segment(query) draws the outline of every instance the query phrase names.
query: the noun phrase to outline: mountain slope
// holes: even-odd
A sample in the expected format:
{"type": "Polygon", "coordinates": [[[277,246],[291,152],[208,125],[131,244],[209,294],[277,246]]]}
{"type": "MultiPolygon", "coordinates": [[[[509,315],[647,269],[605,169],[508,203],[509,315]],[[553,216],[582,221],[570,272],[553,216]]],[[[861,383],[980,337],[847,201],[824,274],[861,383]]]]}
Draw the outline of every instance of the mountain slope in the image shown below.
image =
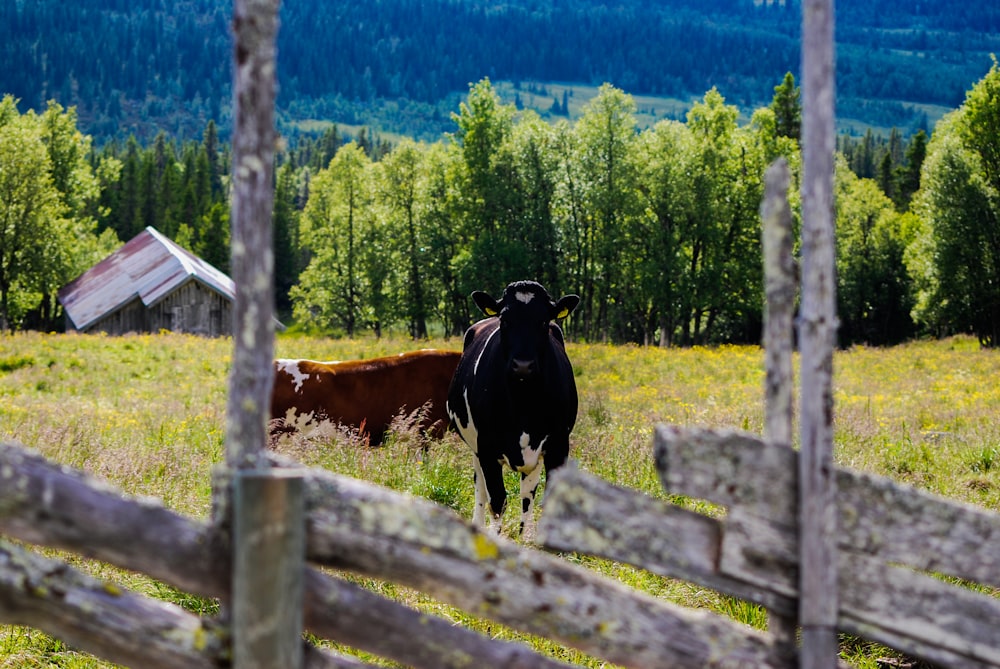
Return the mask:
{"type": "MultiPolygon", "coordinates": [[[[798,72],[800,3],[757,0],[679,0],[598,2],[594,0],[383,0],[361,3],[289,0],[283,4],[279,47],[280,107],[284,121],[319,119],[380,126],[382,130],[432,137],[452,128],[448,115],[470,83],[487,76],[496,81],[555,81],[594,85],[608,81],[627,92],[691,99],[716,86],[730,102],[747,108],[766,104],[786,71],[798,72]]],[[[22,108],[42,108],[47,98],[78,107],[84,130],[103,138],[134,133],[146,137],[161,128],[179,137],[195,136],[211,117],[228,127],[231,3],[227,0],[79,0],[0,0],[0,90],[22,99],[22,108]]],[[[926,123],[926,109],[954,108],[966,92],[990,67],[989,52],[1000,52],[1000,7],[993,3],[838,0],[838,113],[871,125],[909,129],[926,123]]]]}

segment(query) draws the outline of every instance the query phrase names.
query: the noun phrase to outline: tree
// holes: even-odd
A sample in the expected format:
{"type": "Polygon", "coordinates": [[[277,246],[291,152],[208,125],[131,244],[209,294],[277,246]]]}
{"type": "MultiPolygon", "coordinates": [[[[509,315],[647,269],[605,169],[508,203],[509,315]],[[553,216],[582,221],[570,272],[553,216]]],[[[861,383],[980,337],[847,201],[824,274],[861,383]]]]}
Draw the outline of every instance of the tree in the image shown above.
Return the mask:
{"type": "Polygon", "coordinates": [[[462,335],[469,323],[468,294],[461,284],[458,269],[462,265],[460,258],[465,251],[462,247],[463,235],[456,222],[460,218],[461,198],[459,192],[460,174],[464,171],[460,148],[453,143],[446,144],[438,142],[429,146],[424,157],[424,166],[421,177],[423,195],[421,209],[427,235],[426,269],[434,297],[430,298],[430,304],[433,311],[444,325],[446,335],[462,335]]]}
{"type": "Polygon", "coordinates": [[[553,128],[535,113],[528,111],[523,113],[514,127],[506,147],[509,156],[517,198],[512,204],[512,218],[509,225],[509,233],[522,248],[517,257],[521,264],[511,268],[511,274],[541,282],[553,295],[562,295],[561,277],[559,271],[559,241],[553,211],[556,175],[553,128]]]}
{"type": "Polygon", "coordinates": [[[801,135],[801,96],[799,87],[795,85],[795,79],[791,72],[785,73],[782,83],[774,87],[774,94],[770,107],[774,114],[777,123],[776,130],[779,136],[793,139],[798,143],[801,135]]]}
{"type": "Polygon", "coordinates": [[[403,141],[379,163],[380,198],[385,208],[385,223],[389,230],[388,237],[397,241],[396,251],[405,270],[399,274],[404,280],[398,291],[398,301],[407,320],[409,334],[414,339],[428,338],[428,320],[430,313],[430,295],[428,290],[425,257],[429,251],[427,240],[427,231],[421,206],[422,194],[423,149],[413,141],[408,139],[403,141]]]}
{"type": "Polygon", "coordinates": [[[198,238],[195,244],[195,253],[204,260],[218,269],[228,274],[230,270],[230,223],[229,218],[230,208],[221,202],[215,202],[204,215],[199,218],[197,232],[198,238]]]}
{"type": "Polygon", "coordinates": [[[680,306],[687,265],[685,258],[688,254],[688,235],[692,230],[697,207],[690,181],[695,166],[696,150],[694,139],[688,127],[679,121],[665,120],[642,134],[639,163],[642,167],[640,190],[644,198],[648,214],[646,218],[647,244],[635,250],[643,251],[642,291],[650,297],[650,312],[646,327],[648,332],[658,331],[657,343],[661,346],[672,346],[681,330],[686,314],[681,312],[680,306]]]}
{"type": "Polygon", "coordinates": [[[518,195],[509,153],[504,148],[512,131],[516,110],[513,105],[503,105],[487,77],[471,87],[466,100],[460,104],[460,112],[451,116],[458,127],[454,137],[460,147],[463,165],[460,189],[462,210],[460,230],[469,252],[459,258],[458,272],[460,283],[466,294],[478,289],[498,293],[509,281],[524,277],[511,275],[519,272],[516,254],[521,250],[512,243],[516,236],[510,226],[518,195]]]}
{"type": "Polygon", "coordinates": [[[836,170],[837,293],[840,324],[838,331],[841,345],[864,343],[872,345],[886,345],[899,343],[914,334],[914,324],[910,313],[913,307],[913,284],[904,262],[904,252],[914,233],[912,218],[899,213],[875,180],[857,178],[841,159],[836,170]]]}
{"type": "MultiPolygon", "coordinates": [[[[55,291],[62,285],[80,273],[118,241],[112,233],[99,238],[95,235],[99,181],[87,159],[91,141],[76,129],[75,109],[66,110],[52,102],[40,117],[32,111],[22,115],[17,112],[15,99],[7,95],[0,103],[0,330],[7,330],[20,324],[29,313],[33,314],[33,326],[49,328],[55,327],[56,315],[55,291]]],[[[104,177],[112,178],[115,166],[110,160],[104,167],[104,177]]]]}
{"type": "Polygon", "coordinates": [[[634,151],[637,141],[634,99],[610,84],[603,84],[596,96],[585,108],[574,129],[575,136],[573,159],[579,164],[577,187],[581,205],[580,216],[569,222],[576,226],[562,233],[569,241],[570,252],[578,256],[570,261],[580,271],[567,282],[581,292],[582,329],[585,337],[603,340],[633,340],[641,337],[642,318],[635,313],[636,305],[628,303],[634,268],[629,266],[630,256],[621,251],[638,242],[630,228],[634,223],[640,204],[637,194],[637,168],[634,151]]]}
{"type": "Polygon", "coordinates": [[[927,134],[921,129],[911,139],[905,151],[904,163],[894,169],[894,181],[895,185],[892,197],[900,211],[905,211],[909,208],[913,195],[920,189],[920,176],[927,150],[927,134]]]}
{"type": "Polygon", "coordinates": [[[296,206],[298,190],[295,172],[291,162],[287,162],[277,171],[273,213],[275,272],[274,272],[276,308],[281,312],[286,312],[292,307],[288,292],[297,281],[301,268],[299,220],[300,213],[296,206]]]}
{"type": "MultiPolygon", "coordinates": [[[[11,299],[20,297],[17,292],[31,289],[38,275],[43,269],[51,222],[64,215],[65,209],[51,176],[51,166],[38,124],[34,118],[16,115],[0,127],[0,331],[10,331],[28,306],[20,300],[14,304],[11,299]]],[[[14,100],[8,95],[1,104],[5,107],[14,106],[14,100]]]]}
{"type": "Polygon", "coordinates": [[[311,260],[300,276],[300,283],[291,290],[294,316],[302,322],[326,329],[341,329],[349,336],[353,336],[366,320],[366,291],[362,253],[362,243],[371,227],[372,207],[371,161],[357,144],[349,143],[339,148],[329,167],[315,176],[302,219],[302,241],[312,254],[311,260]]]}
{"type": "Polygon", "coordinates": [[[990,72],[967,93],[965,104],[939,122],[929,143],[921,175],[921,186],[912,205],[921,218],[920,234],[907,258],[917,277],[919,288],[916,313],[922,324],[931,329],[975,333],[982,345],[993,347],[1000,345],[1000,139],[997,135],[1000,130],[1000,69],[995,59],[990,72]],[[923,262],[923,257],[934,258],[934,263],[923,262]]]}

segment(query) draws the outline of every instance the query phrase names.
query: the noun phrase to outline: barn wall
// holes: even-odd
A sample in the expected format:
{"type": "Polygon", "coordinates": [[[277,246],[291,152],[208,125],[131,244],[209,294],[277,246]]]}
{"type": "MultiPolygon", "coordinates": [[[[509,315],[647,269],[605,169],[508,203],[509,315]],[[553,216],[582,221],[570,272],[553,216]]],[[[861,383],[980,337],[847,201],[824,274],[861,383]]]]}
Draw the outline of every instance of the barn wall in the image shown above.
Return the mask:
{"type": "Polygon", "coordinates": [[[232,312],[232,303],[218,293],[207,288],[203,284],[192,280],[184,284],[149,309],[149,320],[150,330],[155,332],[161,329],[210,336],[222,336],[231,334],[232,312]]]}
{"type": "Polygon", "coordinates": [[[218,293],[207,288],[197,281],[190,280],[148,309],[138,298],[93,324],[85,330],[91,332],[106,332],[115,336],[131,332],[158,332],[162,330],[191,333],[206,336],[225,336],[231,334],[232,312],[232,303],[218,293]]]}
{"type": "Polygon", "coordinates": [[[149,331],[148,322],[145,305],[137,298],[117,310],[96,321],[83,331],[88,332],[104,332],[114,335],[118,335],[133,332],[144,332],[149,331]]]}

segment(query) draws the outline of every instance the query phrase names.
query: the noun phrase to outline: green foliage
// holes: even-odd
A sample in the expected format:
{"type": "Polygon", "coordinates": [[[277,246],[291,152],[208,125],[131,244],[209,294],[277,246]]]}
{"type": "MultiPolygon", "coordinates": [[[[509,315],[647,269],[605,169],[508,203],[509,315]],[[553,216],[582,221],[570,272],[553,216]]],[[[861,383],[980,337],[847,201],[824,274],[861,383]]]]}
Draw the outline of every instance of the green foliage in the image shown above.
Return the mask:
{"type": "Polygon", "coordinates": [[[391,263],[389,256],[381,258],[371,252],[371,247],[380,243],[375,212],[371,204],[373,194],[372,163],[357,144],[351,143],[340,148],[328,168],[319,172],[311,183],[310,197],[302,216],[302,244],[313,255],[291,294],[296,318],[305,323],[313,323],[322,327],[341,330],[350,337],[372,319],[377,320],[381,314],[376,313],[382,306],[378,263],[391,263]]]}
{"type": "MultiPolygon", "coordinates": [[[[574,107],[575,119],[548,123],[535,113],[503,103],[488,78],[474,84],[452,118],[457,130],[446,142],[388,144],[363,129],[353,143],[336,125],[279,153],[274,212],[276,304],[305,330],[341,333],[405,331],[418,340],[436,331],[459,335],[474,317],[467,295],[474,289],[498,291],[511,279],[539,279],[554,294],[579,293],[584,303],[565,327],[571,339],[667,345],[758,341],[762,316],[758,210],[765,167],[781,155],[798,175],[798,145],[790,134],[798,98],[792,75],[786,75],[769,107],[757,109],[746,124],[739,126],[740,112],[714,88],[692,105],[686,118],[639,128],[635,98],[606,83],[589,102],[574,107]]],[[[838,184],[838,280],[842,343],[892,344],[917,333],[976,332],[985,344],[994,340],[997,277],[991,220],[997,218],[996,167],[973,150],[997,151],[988,140],[974,142],[998,123],[990,106],[996,65],[958,113],[942,122],[929,145],[919,132],[908,145],[895,129],[886,140],[869,132],[860,142],[845,136],[838,145],[856,178],[842,169],[838,184]],[[910,213],[906,210],[924,171],[924,183],[910,213]]],[[[210,121],[198,141],[177,144],[161,133],[144,149],[134,137],[96,152],[75,128],[75,112],[53,104],[40,118],[35,145],[48,149],[49,185],[40,180],[31,217],[49,205],[50,234],[26,248],[5,273],[30,271],[31,281],[7,282],[5,308],[15,325],[51,329],[59,323],[54,290],[149,224],[225,271],[229,263],[229,208],[225,188],[230,154],[210,121]],[[68,194],[45,196],[56,182],[72,186],[68,194]]],[[[19,115],[11,98],[0,111],[10,134],[19,115]]],[[[15,152],[21,162],[33,154],[26,148],[15,152]]],[[[788,193],[797,218],[798,192],[788,193]]]]}
{"type": "Polygon", "coordinates": [[[912,270],[919,273],[918,318],[930,328],[974,333],[985,346],[1000,346],[1000,242],[997,233],[1000,228],[1000,142],[995,134],[1000,126],[997,98],[1000,93],[1000,68],[995,61],[990,71],[969,93],[964,105],[939,123],[928,146],[921,182],[915,205],[922,219],[921,237],[918,242],[921,253],[911,253],[912,270]]]}
{"type": "MultiPolygon", "coordinates": [[[[99,180],[87,158],[91,141],[77,130],[75,109],[65,110],[53,101],[41,116],[30,111],[22,115],[17,111],[17,102],[9,95],[0,102],[0,331],[28,324],[45,328],[54,328],[56,310],[55,293],[60,287],[99,259],[101,254],[118,242],[112,238],[95,234],[96,218],[104,212],[98,205],[99,180]]],[[[109,162],[100,172],[112,179],[117,166],[109,162]]]]}
{"type": "Polygon", "coordinates": [[[779,136],[799,141],[801,134],[801,110],[800,90],[795,84],[794,74],[787,72],[784,77],[782,83],[774,87],[774,95],[770,107],[776,118],[776,131],[779,136]]]}
{"type": "Polygon", "coordinates": [[[0,372],[11,372],[22,368],[31,366],[35,364],[35,357],[26,354],[24,355],[13,355],[0,358],[0,372]]]}
{"type": "Polygon", "coordinates": [[[891,201],[872,179],[858,179],[842,161],[838,161],[836,182],[837,294],[840,325],[838,334],[841,346],[860,342],[876,345],[899,343],[913,336],[915,329],[910,313],[914,305],[912,282],[903,261],[905,249],[910,240],[907,215],[899,214],[891,201]]]}

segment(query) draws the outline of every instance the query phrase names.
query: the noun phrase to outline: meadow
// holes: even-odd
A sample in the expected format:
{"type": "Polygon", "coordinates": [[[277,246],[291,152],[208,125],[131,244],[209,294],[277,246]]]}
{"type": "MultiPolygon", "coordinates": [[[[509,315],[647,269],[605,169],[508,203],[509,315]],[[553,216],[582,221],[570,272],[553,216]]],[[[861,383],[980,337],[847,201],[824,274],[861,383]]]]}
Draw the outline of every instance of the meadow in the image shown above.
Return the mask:
{"type": "MultiPolygon", "coordinates": [[[[133,494],[160,498],[168,507],[194,517],[209,515],[212,466],[222,461],[225,399],[231,341],[170,334],[117,337],[26,333],[0,336],[0,440],[22,442],[55,461],[86,470],[133,494]]],[[[921,341],[887,349],[855,348],[837,353],[834,360],[835,458],[840,465],[884,475],[944,496],[1000,511],[1000,383],[1000,351],[981,349],[974,339],[960,337],[936,341],[921,341]]],[[[760,433],[763,422],[763,353],[753,346],[666,349],[590,344],[569,344],[581,402],[570,455],[581,468],[615,483],[665,498],[651,463],[651,435],[655,423],[732,427],[760,433]]],[[[367,449],[343,432],[322,440],[290,440],[278,449],[306,463],[434,500],[472,518],[471,455],[454,434],[429,444],[428,456],[421,458],[422,437],[402,423],[385,448],[367,449]]],[[[767,615],[758,608],[685,583],[654,576],[629,566],[583,557],[572,558],[630,586],[687,606],[711,610],[763,628],[767,615]]],[[[384,355],[422,347],[461,348],[460,339],[415,342],[398,338],[330,339],[284,335],[277,340],[277,356],[341,360],[384,355]]],[[[0,667],[110,667],[38,631],[0,625],[0,667]]],[[[608,665],[547,642],[510,631],[393,584],[361,580],[376,591],[496,637],[523,640],[542,651],[590,668],[608,665]]],[[[215,611],[217,603],[187,595],[145,577],[71,556],[61,556],[100,577],[208,615],[215,611]]],[[[842,657],[856,666],[875,667],[877,659],[894,653],[863,641],[844,638],[842,657]]],[[[513,530],[516,514],[509,510],[506,520],[513,530]]],[[[517,478],[509,477],[508,486],[513,494],[517,478]]]]}

